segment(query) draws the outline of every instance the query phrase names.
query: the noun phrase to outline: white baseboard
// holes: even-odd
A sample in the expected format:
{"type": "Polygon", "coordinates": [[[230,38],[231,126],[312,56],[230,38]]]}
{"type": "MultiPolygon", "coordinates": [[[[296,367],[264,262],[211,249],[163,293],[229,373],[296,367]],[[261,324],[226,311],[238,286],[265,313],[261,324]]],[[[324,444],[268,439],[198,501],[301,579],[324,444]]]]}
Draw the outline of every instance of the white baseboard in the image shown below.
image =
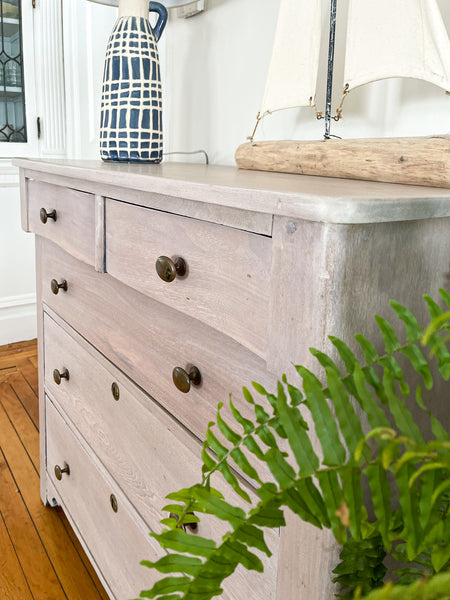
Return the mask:
{"type": "Polygon", "coordinates": [[[0,298],[0,346],[11,343],[33,339],[37,336],[36,315],[36,297],[34,293],[0,298]]]}

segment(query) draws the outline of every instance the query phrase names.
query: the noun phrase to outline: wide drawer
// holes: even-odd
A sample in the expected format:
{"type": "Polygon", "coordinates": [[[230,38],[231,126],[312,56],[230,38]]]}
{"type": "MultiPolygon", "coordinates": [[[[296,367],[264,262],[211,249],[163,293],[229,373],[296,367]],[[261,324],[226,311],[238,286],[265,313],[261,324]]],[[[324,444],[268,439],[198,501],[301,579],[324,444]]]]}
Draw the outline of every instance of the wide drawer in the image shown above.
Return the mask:
{"type": "Polygon", "coordinates": [[[197,319],[230,336],[260,356],[266,356],[266,322],[269,302],[269,277],[271,262],[271,238],[228,227],[111,200],[107,200],[105,224],[106,236],[106,270],[117,279],[157,300],[197,319]],[[166,264],[169,257],[174,264],[176,258],[182,258],[185,262],[187,273],[168,282],[160,278],[155,267],[159,256],[166,264]]]}
{"type": "Polygon", "coordinates": [[[47,473],[59,495],[58,499],[91,555],[99,575],[106,581],[116,600],[128,600],[139,595],[141,589],[148,589],[159,577],[156,572],[140,565],[142,559],[155,560],[165,553],[147,533],[145,525],[134,512],[121,491],[102,470],[99,465],[94,464],[80,442],[53,405],[47,398],[46,402],[47,454],[47,473]],[[70,473],[63,473],[61,480],[57,479],[54,468],[58,466],[62,469],[69,465],[70,473]],[[117,502],[117,513],[112,508],[112,494],[117,502]]]}
{"type": "Polygon", "coordinates": [[[33,180],[28,181],[28,222],[29,230],[54,242],[69,252],[77,258],[91,265],[95,265],[95,210],[94,195],[33,180]],[[41,219],[41,209],[51,215],[55,211],[56,220],[50,216],[44,219],[45,223],[41,219]]]}
{"type": "MultiPolygon", "coordinates": [[[[45,350],[45,384],[47,393],[56,401],[61,410],[75,426],[90,447],[153,531],[161,531],[160,519],[169,516],[161,510],[168,502],[165,498],[168,493],[201,481],[201,446],[168,415],[112,365],[102,357],[73,331],[66,331],[46,314],[44,320],[45,350]],[[68,379],[53,378],[53,368],[69,371],[68,379]]],[[[271,598],[275,591],[276,573],[279,539],[278,532],[270,531],[266,534],[267,542],[273,553],[271,560],[262,555],[266,570],[263,576],[238,570],[227,585],[230,599],[245,600],[253,592],[256,598],[271,598]]],[[[203,514],[194,534],[219,542],[229,528],[224,522],[203,514]]],[[[250,508],[218,477],[212,479],[212,485],[221,490],[229,500],[239,504],[245,509],[250,508]]],[[[250,488],[249,493],[256,499],[250,488]]]]}
{"type": "Polygon", "coordinates": [[[222,400],[228,408],[229,393],[233,394],[233,403],[247,416],[253,408],[243,399],[242,385],[251,386],[251,381],[257,381],[270,390],[276,390],[276,378],[266,371],[264,361],[230,338],[199,322],[143,295],[106,274],[102,274],[76,260],[54,244],[38,238],[37,249],[42,269],[42,301],[55,311],[104,355],[161,404],[199,438],[204,439],[208,422],[216,419],[217,404],[222,400]],[[189,393],[183,393],[176,388],[172,379],[173,369],[178,366],[188,371],[191,364],[199,368],[202,379],[200,386],[192,385],[189,393]],[[67,291],[60,291],[56,296],[51,292],[50,281],[54,278],[67,281],[67,291]]]}

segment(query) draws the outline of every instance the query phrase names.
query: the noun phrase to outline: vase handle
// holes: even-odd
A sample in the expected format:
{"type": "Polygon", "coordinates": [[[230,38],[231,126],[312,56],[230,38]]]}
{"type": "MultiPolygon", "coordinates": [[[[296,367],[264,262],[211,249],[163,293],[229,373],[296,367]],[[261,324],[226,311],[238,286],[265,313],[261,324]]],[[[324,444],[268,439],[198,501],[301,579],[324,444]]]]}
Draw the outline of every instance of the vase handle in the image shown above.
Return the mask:
{"type": "Polygon", "coordinates": [[[151,1],[149,5],[149,12],[156,12],[159,16],[158,20],[153,30],[154,37],[156,42],[158,42],[162,34],[167,22],[168,17],[168,13],[166,8],[160,3],[151,1]]]}

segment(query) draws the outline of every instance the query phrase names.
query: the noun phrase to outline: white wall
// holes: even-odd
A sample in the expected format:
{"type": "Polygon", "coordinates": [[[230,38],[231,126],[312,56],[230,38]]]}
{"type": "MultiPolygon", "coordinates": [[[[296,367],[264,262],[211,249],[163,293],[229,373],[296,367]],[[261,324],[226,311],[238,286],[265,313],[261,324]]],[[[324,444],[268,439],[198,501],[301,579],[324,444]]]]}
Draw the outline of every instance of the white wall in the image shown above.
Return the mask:
{"type": "Polygon", "coordinates": [[[36,334],[35,285],[34,258],[34,236],[21,231],[19,187],[17,183],[12,183],[0,188],[0,203],[2,214],[0,221],[0,345],[34,338],[36,334]]]}

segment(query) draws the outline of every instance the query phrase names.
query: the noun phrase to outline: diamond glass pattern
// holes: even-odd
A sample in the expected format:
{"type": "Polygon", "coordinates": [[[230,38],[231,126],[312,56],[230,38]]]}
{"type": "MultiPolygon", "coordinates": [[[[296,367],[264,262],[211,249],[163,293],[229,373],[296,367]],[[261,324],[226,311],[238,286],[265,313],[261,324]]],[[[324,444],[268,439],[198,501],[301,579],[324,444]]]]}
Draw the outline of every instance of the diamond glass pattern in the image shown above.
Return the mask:
{"type": "Polygon", "coordinates": [[[27,142],[27,137],[25,115],[25,101],[24,90],[21,18],[21,0],[0,0],[0,35],[1,39],[0,58],[0,142],[27,142]]]}

